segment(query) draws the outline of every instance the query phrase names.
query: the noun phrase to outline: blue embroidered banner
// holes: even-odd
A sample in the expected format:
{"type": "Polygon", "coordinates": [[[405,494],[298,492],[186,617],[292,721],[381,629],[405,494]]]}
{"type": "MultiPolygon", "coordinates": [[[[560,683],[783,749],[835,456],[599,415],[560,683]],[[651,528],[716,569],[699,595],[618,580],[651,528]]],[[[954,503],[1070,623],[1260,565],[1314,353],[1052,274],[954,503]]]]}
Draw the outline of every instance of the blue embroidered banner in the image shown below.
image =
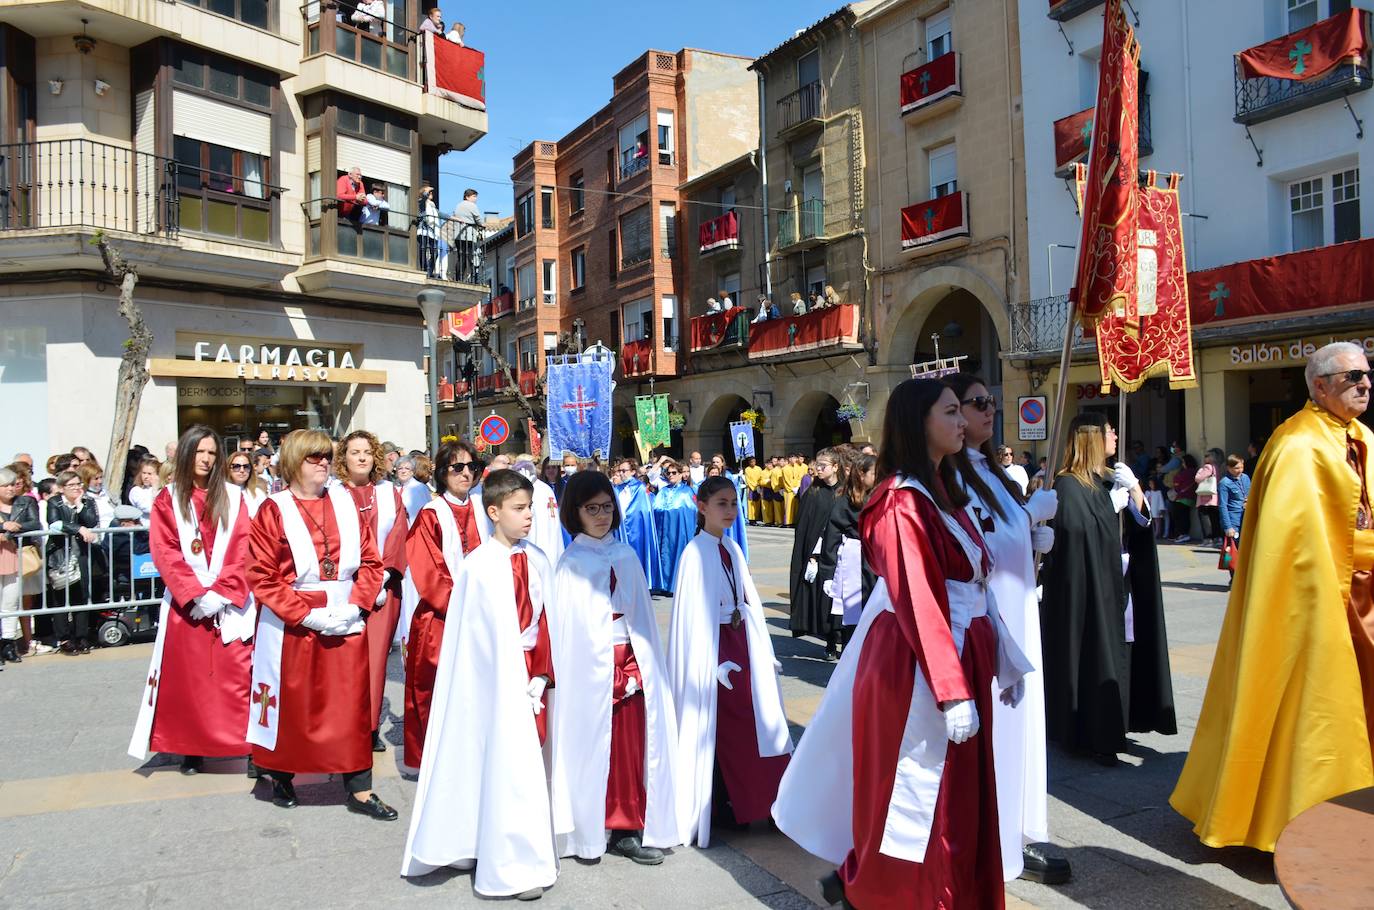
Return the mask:
{"type": "Polygon", "coordinates": [[[752,425],[745,421],[730,423],[730,431],[736,462],[741,462],[744,458],[755,455],[754,430],[752,425]]]}
{"type": "Polygon", "coordinates": [[[614,358],[593,358],[583,355],[585,359],[554,357],[548,359],[547,403],[550,452],[555,459],[568,451],[581,458],[606,457],[610,455],[614,358]]]}

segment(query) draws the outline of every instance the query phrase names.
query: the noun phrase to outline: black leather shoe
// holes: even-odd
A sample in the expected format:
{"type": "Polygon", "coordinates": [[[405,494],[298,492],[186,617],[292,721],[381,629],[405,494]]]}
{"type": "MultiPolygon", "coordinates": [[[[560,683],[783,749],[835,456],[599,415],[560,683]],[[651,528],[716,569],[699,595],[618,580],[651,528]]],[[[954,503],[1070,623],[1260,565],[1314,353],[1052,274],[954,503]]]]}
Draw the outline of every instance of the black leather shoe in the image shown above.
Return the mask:
{"type": "Polygon", "coordinates": [[[1072,875],[1070,861],[1061,857],[1050,857],[1043,852],[1042,848],[1036,845],[1027,845],[1023,847],[1024,868],[1020,878],[1048,885],[1059,885],[1068,882],[1072,875]]]}
{"type": "Polygon", "coordinates": [[[379,731],[373,731],[372,736],[372,751],[375,753],[382,753],[387,751],[387,747],[385,742],[380,736],[379,731]]]}
{"type": "Polygon", "coordinates": [[[17,644],[11,640],[6,643],[4,649],[4,662],[21,663],[22,659],[18,652],[17,644]]]}
{"type": "Polygon", "coordinates": [[[247,759],[246,770],[246,776],[250,779],[257,780],[261,775],[260,771],[255,765],[250,755],[247,759]]]}
{"type": "Polygon", "coordinates": [[[346,804],[348,811],[369,816],[374,819],[390,821],[398,819],[398,814],[395,809],[386,804],[373,792],[366,801],[358,800],[351,792],[346,799],[346,804]]]}
{"type": "Polygon", "coordinates": [[[180,766],[180,773],[189,776],[199,774],[203,770],[204,760],[202,756],[188,756],[183,757],[180,766]]]}
{"type": "Polygon", "coordinates": [[[611,852],[628,858],[637,864],[646,865],[658,865],[664,861],[664,854],[660,849],[643,846],[640,834],[634,832],[626,832],[618,837],[614,837],[610,848],[611,852]]]}
{"type": "Polygon", "coordinates": [[[274,780],[272,782],[272,801],[274,805],[286,809],[295,808],[298,804],[293,782],[274,780]]]}
{"type": "Polygon", "coordinates": [[[819,885],[823,898],[828,905],[840,905],[845,908],[853,907],[846,899],[843,883],[840,878],[837,870],[818,880],[819,885]]]}

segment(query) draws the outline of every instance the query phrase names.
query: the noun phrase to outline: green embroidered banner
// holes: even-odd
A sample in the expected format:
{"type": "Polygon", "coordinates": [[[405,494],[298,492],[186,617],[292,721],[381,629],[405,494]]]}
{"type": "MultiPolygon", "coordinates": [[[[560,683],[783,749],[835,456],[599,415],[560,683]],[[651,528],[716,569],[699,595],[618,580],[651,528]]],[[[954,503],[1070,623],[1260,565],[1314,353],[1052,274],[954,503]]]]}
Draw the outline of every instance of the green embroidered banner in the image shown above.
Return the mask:
{"type": "Polygon", "coordinates": [[[669,409],[668,394],[660,394],[652,396],[639,396],[635,398],[638,427],[643,446],[649,447],[670,445],[670,431],[668,417],[669,409]]]}

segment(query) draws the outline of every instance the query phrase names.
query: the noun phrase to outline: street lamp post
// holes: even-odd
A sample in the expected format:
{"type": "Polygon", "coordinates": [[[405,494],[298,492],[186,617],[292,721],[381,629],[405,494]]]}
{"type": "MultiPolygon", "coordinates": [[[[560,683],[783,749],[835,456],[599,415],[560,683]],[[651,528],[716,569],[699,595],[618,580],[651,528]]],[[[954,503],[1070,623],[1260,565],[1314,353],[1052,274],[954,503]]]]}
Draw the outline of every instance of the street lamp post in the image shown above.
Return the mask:
{"type": "Polygon", "coordinates": [[[423,288],[417,294],[417,300],[425,321],[428,333],[429,355],[428,383],[430,407],[429,434],[429,450],[431,455],[439,449],[439,428],[437,388],[438,352],[437,345],[439,324],[447,294],[444,289],[432,286],[423,288]]]}

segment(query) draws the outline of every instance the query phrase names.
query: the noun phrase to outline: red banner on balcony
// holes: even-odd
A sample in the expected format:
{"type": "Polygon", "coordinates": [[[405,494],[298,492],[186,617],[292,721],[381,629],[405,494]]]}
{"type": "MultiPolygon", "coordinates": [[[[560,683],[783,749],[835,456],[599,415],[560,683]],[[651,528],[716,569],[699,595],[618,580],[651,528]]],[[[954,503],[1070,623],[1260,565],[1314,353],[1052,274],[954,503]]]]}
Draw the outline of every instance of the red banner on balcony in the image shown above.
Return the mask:
{"type": "Polygon", "coordinates": [[[467,107],[485,111],[485,64],[483,52],[454,43],[431,32],[423,32],[426,91],[467,107]]]}
{"type": "Polygon", "coordinates": [[[903,250],[916,249],[948,239],[969,236],[969,225],[967,193],[958,192],[901,209],[901,245],[903,250]]]}
{"type": "Polygon", "coordinates": [[[469,341],[477,327],[480,316],[480,305],[475,305],[462,311],[448,314],[444,322],[444,328],[441,334],[446,334],[465,342],[469,341]]]}
{"type": "Polygon", "coordinates": [[[515,308],[514,292],[507,291],[507,292],[493,296],[489,304],[489,318],[495,319],[513,312],[515,308]]]}
{"type": "Polygon", "coordinates": [[[1152,376],[1166,376],[1172,389],[1195,386],[1189,306],[1189,285],[1184,255],[1182,217],[1178,193],[1179,174],[1170,175],[1167,187],[1157,187],[1154,172],[1148,174],[1145,184],[1137,186],[1138,215],[1136,295],[1137,327],[1127,325],[1125,306],[1116,307],[1096,323],[1102,391],[1109,391],[1112,385],[1127,391],[1136,391],[1152,376]]]}
{"type": "Polygon", "coordinates": [[[1322,309],[1367,307],[1374,302],[1374,239],[1364,239],[1287,254],[1245,261],[1189,274],[1192,322],[1198,324],[1247,319],[1259,320],[1322,309]]]}
{"type": "Polygon", "coordinates": [[[739,233],[738,218],[735,212],[728,212],[723,215],[701,224],[699,228],[699,249],[702,254],[721,249],[733,249],[739,247],[739,233]]]}
{"type": "Polygon", "coordinates": [[[640,339],[624,343],[621,350],[621,360],[622,374],[627,377],[647,374],[652,370],[652,339],[640,339]]]}
{"type": "Polygon", "coordinates": [[[1269,77],[1288,80],[1303,81],[1319,78],[1343,63],[1360,61],[1368,47],[1363,25],[1364,10],[1353,8],[1308,27],[1244,51],[1237,55],[1245,78],[1269,77]]]}
{"type": "Polygon", "coordinates": [[[961,93],[959,55],[954,52],[949,52],[924,65],[901,76],[900,93],[901,114],[905,115],[934,103],[943,98],[961,93]]]}
{"type": "Polygon", "coordinates": [[[742,307],[735,307],[723,313],[712,313],[691,318],[691,328],[690,351],[694,352],[706,350],[719,346],[731,333],[731,328],[737,320],[744,317],[746,310],[742,307]]]}
{"type": "Polygon", "coordinates": [[[455,387],[447,377],[441,377],[437,384],[437,392],[440,405],[453,404],[455,399],[455,387]]]}
{"type": "Polygon", "coordinates": [[[1094,107],[1087,109],[1055,121],[1053,127],[1056,171],[1080,160],[1086,155],[1090,147],[1093,130],[1094,107]]]}
{"type": "Polygon", "coordinates": [[[520,392],[527,397],[531,397],[535,395],[537,390],[537,384],[539,375],[538,370],[527,370],[519,372],[519,382],[520,392]]]}
{"type": "Polygon", "coordinates": [[[1087,329],[1118,308],[1124,312],[1125,324],[1133,330],[1140,328],[1136,307],[1136,257],[1138,154],[1138,74],[1139,46],[1121,8],[1121,0],[1108,0],[1104,18],[1104,35],[1084,203],[1079,265],[1071,297],[1080,320],[1087,329]]]}
{"type": "Polygon", "coordinates": [[[810,351],[846,343],[858,343],[859,309],[857,304],[842,304],[812,311],[806,314],[751,324],[749,332],[749,358],[754,359],[810,351]]]}

